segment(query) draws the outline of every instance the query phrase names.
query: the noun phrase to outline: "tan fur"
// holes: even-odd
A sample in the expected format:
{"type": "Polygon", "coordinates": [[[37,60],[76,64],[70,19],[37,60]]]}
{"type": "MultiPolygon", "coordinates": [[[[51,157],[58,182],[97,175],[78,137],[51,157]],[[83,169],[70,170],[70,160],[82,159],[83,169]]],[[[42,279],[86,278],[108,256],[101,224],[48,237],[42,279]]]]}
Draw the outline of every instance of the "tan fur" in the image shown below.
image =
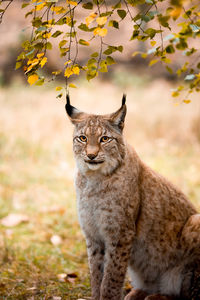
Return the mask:
{"type": "MultiPolygon", "coordinates": [[[[193,206],[182,192],[168,181],[145,165],[140,159],[133,148],[128,145],[124,140],[122,133],[126,109],[125,104],[114,114],[104,116],[85,114],[72,107],[68,98],[67,112],[75,126],[73,142],[74,155],[77,165],[76,188],[78,209],[80,224],[86,239],[91,277],[92,299],[97,300],[121,300],[123,296],[122,289],[127,267],[130,271],[134,288],[144,291],[140,293],[131,292],[125,300],[138,299],[154,300],[161,299],[174,299],[181,295],[187,299],[191,299],[191,292],[192,277],[195,272],[195,261],[200,261],[200,217],[193,206]],[[104,143],[100,141],[103,136],[108,136],[110,140],[104,143]],[[87,142],[81,142],[79,136],[86,136],[87,142]],[[98,164],[91,163],[90,156],[94,162],[101,162],[98,164]]],[[[200,299],[200,289],[198,286],[197,296],[195,300],[200,299]]]]}

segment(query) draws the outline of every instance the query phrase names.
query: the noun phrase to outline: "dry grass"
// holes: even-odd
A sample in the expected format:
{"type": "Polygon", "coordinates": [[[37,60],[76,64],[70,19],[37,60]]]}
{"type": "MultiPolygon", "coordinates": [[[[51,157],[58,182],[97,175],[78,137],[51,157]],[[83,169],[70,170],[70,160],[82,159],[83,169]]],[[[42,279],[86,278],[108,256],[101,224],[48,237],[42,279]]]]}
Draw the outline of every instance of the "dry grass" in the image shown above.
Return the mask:
{"type": "MultiPolygon", "coordinates": [[[[0,215],[1,218],[12,212],[23,213],[27,214],[30,221],[11,228],[1,226],[0,244],[1,248],[1,260],[0,271],[1,275],[0,288],[1,299],[51,299],[56,296],[62,299],[76,299],[90,296],[86,251],[84,240],[79,228],[75,205],[75,195],[73,184],[74,163],[71,147],[72,126],[66,117],[64,109],[64,101],[55,99],[53,88],[31,88],[18,85],[0,91],[0,102],[1,106],[0,123],[0,215]],[[78,277],[75,281],[60,282],[57,276],[62,273],[76,273],[78,277]],[[57,246],[51,243],[51,238],[54,234],[61,236],[61,243],[57,246]]],[[[200,207],[200,162],[199,158],[200,142],[199,124],[200,110],[198,98],[194,99],[192,104],[174,107],[170,99],[170,86],[163,81],[147,82],[144,89],[143,79],[123,74],[129,81],[129,85],[119,77],[114,78],[114,85],[106,82],[102,83],[95,81],[90,84],[80,81],[80,88],[72,91],[71,98],[73,104],[83,110],[98,113],[112,112],[119,107],[124,88],[128,95],[128,113],[125,133],[129,142],[134,145],[137,151],[146,162],[180,186],[195,204],[200,207]]]]}

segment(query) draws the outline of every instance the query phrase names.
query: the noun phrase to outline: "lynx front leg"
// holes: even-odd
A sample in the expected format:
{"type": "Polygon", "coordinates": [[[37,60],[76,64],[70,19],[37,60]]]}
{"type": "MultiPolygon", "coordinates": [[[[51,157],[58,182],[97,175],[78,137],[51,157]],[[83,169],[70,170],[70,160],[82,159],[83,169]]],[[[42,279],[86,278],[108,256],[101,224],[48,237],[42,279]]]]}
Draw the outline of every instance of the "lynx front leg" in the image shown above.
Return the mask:
{"type": "Polygon", "coordinates": [[[100,300],[121,300],[122,298],[122,289],[126,273],[129,258],[131,246],[131,241],[125,242],[124,244],[122,240],[116,244],[114,243],[107,245],[106,246],[105,258],[104,267],[104,273],[102,282],[101,287],[101,295],[100,300]]]}
{"type": "Polygon", "coordinates": [[[87,245],[88,257],[90,272],[91,282],[92,296],[92,300],[99,300],[100,298],[100,289],[103,276],[103,267],[104,253],[104,249],[103,245],[101,245],[93,241],[89,240],[87,240],[87,245]]]}

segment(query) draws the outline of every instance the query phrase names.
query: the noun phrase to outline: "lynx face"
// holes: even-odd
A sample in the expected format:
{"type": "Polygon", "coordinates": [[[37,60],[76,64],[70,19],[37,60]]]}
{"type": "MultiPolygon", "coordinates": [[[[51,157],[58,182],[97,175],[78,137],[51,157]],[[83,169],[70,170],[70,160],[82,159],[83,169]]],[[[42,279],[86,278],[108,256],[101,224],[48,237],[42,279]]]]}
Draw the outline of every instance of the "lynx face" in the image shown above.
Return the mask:
{"type": "MultiPolygon", "coordinates": [[[[92,115],[84,113],[71,106],[68,101],[66,109],[71,121],[75,126],[73,140],[73,149],[77,165],[81,172],[96,171],[106,174],[110,174],[120,165],[125,154],[125,148],[122,133],[126,109],[125,103],[115,114],[101,116],[99,115],[92,115]]],[[[125,95],[122,100],[125,101],[125,95]]]]}

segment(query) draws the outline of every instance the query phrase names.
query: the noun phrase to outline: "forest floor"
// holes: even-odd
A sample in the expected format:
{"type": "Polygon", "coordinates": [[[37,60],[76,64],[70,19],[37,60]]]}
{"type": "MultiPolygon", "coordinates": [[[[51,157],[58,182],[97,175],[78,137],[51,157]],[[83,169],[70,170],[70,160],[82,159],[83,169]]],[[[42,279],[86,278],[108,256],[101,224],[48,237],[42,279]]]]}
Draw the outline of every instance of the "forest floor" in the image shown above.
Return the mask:
{"type": "MultiPolygon", "coordinates": [[[[66,116],[64,109],[64,100],[57,100],[53,88],[34,88],[26,87],[19,83],[15,83],[11,87],[1,88],[0,93],[0,227],[0,299],[25,299],[30,300],[43,299],[66,300],[88,299],[90,295],[90,289],[85,241],[79,227],[76,209],[75,193],[73,183],[75,165],[73,160],[72,147],[72,126],[66,116]]],[[[164,81],[151,82],[131,75],[124,74],[128,80],[123,79],[123,75],[118,75],[112,83],[104,82],[87,83],[79,81],[80,88],[71,92],[71,102],[82,110],[100,113],[114,112],[121,104],[122,91],[126,91],[128,95],[127,99],[128,111],[125,134],[130,144],[134,146],[143,160],[152,167],[167,177],[184,191],[195,205],[200,209],[200,162],[199,158],[200,148],[200,107],[197,95],[190,105],[182,104],[175,107],[170,97],[170,85],[164,81]]]]}

